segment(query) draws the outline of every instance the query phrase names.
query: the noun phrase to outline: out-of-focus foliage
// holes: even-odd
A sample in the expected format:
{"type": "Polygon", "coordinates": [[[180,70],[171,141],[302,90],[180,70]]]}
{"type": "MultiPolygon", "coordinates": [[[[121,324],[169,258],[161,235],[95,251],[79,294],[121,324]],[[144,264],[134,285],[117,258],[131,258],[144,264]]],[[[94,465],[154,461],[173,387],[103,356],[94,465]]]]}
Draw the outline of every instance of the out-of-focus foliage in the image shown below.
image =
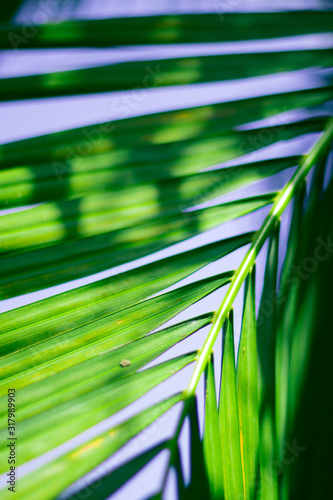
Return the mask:
{"type": "MultiPolygon", "coordinates": [[[[333,190],[328,153],[333,133],[332,123],[323,105],[333,98],[331,81],[322,79],[315,87],[142,116],[22,140],[0,146],[0,208],[12,208],[41,203],[29,210],[0,215],[0,300],[66,283],[147,255],[265,207],[272,208],[261,227],[228,239],[221,233],[220,240],[179,253],[2,314],[0,329],[0,473],[7,473],[7,388],[15,387],[17,399],[16,425],[19,430],[18,465],[22,465],[61,445],[124,408],[189,364],[195,368],[188,388],[177,388],[176,394],[139,413],[42,465],[38,470],[18,478],[16,498],[24,500],[52,500],[109,457],[177,403],[183,406],[175,434],[89,484],[79,482],[69,495],[72,500],[83,498],[106,499],[167,448],[169,454],[163,482],[153,498],[162,498],[170,471],[174,469],[179,499],[280,500],[324,498],[330,489],[327,467],[330,461],[331,418],[328,389],[332,384],[330,319],[333,273],[333,190]],[[240,161],[238,166],[224,167],[221,163],[309,133],[322,134],[309,153],[303,157],[287,155],[263,160],[240,161]],[[239,268],[165,290],[203,267],[250,243],[250,248],[239,268]],[[220,308],[165,328],[164,323],[221,287],[227,290],[220,308]],[[281,191],[238,197],[236,189],[270,177],[294,166],[294,174],[281,191]],[[205,345],[197,352],[189,352],[147,368],[147,364],[204,327],[207,331],[205,345]],[[281,271],[279,252],[280,217],[291,199],[293,204],[288,243],[281,271]],[[307,108],[308,117],[245,129],[239,127],[286,111],[307,108]],[[178,442],[186,420],[190,426],[190,478],[185,480],[178,442]],[[256,257],[266,240],[268,244],[260,306],[256,308],[256,257]],[[212,345],[223,323],[223,351],[220,380],[216,380],[212,345]],[[201,375],[205,376],[205,413],[202,435],[199,430],[196,388],[201,375]],[[242,317],[239,347],[235,353],[234,315],[242,317]],[[243,314],[231,305],[244,282],[243,314]],[[221,202],[217,197],[235,191],[233,202],[221,202]],[[209,200],[211,206],[195,206],[209,200]]],[[[22,26],[3,23],[0,28],[0,48],[35,48],[88,47],[260,40],[329,32],[332,26],[332,11],[257,13],[200,14],[59,22],[40,26],[27,43],[22,43],[22,26]]],[[[133,62],[34,76],[0,79],[1,101],[120,90],[231,80],[320,66],[326,68],[332,66],[332,49],[319,49],[192,57],[133,62]]],[[[5,484],[0,497],[12,498],[5,484]]],[[[10,19],[7,5],[2,21],[10,19]]]]}

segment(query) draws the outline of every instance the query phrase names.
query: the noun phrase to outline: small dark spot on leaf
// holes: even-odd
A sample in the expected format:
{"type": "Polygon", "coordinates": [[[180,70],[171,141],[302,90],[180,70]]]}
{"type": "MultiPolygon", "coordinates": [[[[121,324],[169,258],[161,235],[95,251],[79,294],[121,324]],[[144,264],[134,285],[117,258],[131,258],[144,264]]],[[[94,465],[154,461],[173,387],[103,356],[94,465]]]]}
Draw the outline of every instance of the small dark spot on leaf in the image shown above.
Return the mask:
{"type": "Polygon", "coordinates": [[[125,367],[129,366],[131,365],[131,361],[127,359],[123,359],[122,361],[121,359],[120,366],[125,367]]]}

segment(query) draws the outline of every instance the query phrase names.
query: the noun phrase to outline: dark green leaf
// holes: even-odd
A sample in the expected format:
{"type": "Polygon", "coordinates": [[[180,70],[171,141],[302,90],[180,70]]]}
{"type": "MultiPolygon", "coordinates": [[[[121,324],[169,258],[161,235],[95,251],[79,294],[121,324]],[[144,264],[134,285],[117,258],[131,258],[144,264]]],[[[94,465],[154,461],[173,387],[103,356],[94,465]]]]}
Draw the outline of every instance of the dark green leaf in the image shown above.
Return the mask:
{"type": "Polygon", "coordinates": [[[224,55],[136,61],[117,63],[111,65],[37,75],[0,79],[0,101],[67,95],[72,95],[122,90],[140,89],[144,91],[149,87],[159,87],[194,84],[237,79],[258,76],[278,72],[292,71],[319,65],[323,67],[329,67],[332,63],[333,49],[316,49],[312,50],[249,53],[241,54],[230,54],[224,55]]]}
{"type": "Polygon", "coordinates": [[[236,384],[235,354],[234,347],[233,322],[233,314],[231,310],[225,322],[223,330],[223,352],[222,371],[219,412],[220,426],[222,441],[221,445],[223,466],[223,486],[226,500],[244,500],[245,493],[244,482],[244,473],[242,467],[241,449],[236,384]]]}
{"type": "Polygon", "coordinates": [[[240,438],[240,443],[244,485],[245,499],[250,500],[254,499],[258,485],[259,473],[259,419],[257,385],[257,353],[256,330],[255,295],[255,267],[253,267],[245,282],[244,303],[244,307],[237,365],[237,396],[240,438]]]}
{"type": "Polygon", "coordinates": [[[276,429],[275,410],[275,364],[276,342],[277,301],[277,277],[279,242],[279,235],[280,225],[278,224],[269,240],[266,266],[264,278],[263,289],[258,316],[257,327],[258,371],[259,426],[260,432],[260,497],[263,500],[278,500],[278,477],[275,470],[273,470],[273,465],[277,459],[276,429]]]}
{"type": "Polygon", "coordinates": [[[37,47],[41,48],[54,47],[109,47],[113,45],[129,45],[152,44],[189,43],[252,40],[330,32],[332,24],[332,11],[314,10],[300,10],[281,12],[263,12],[229,13],[223,4],[217,4],[216,12],[205,14],[197,14],[131,17],[111,19],[70,21],[65,21],[32,27],[34,36],[24,37],[24,26],[5,24],[1,27],[0,36],[0,48],[19,49],[37,47]]]}
{"type": "Polygon", "coordinates": [[[213,500],[219,500],[223,499],[223,463],[221,449],[221,445],[222,439],[220,429],[216,395],[213,354],[212,354],[206,369],[206,381],[205,404],[205,421],[203,442],[205,465],[209,483],[210,493],[210,498],[213,500]]]}

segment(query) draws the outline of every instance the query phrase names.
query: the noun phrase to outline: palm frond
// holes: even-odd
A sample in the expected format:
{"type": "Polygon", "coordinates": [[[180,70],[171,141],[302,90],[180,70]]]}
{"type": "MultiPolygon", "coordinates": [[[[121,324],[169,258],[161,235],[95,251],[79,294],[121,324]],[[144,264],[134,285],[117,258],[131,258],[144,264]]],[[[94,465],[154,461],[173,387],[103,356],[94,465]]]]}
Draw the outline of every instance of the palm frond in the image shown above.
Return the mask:
{"type": "Polygon", "coordinates": [[[1,27],[0,48],[22,48],[35,47],[39,48],[60,47],[106,47],[122,45],[135,45],[175,43],[190,43],[250,40],[303,35],[310,33],[326,33],[331,31],[332,21],[332,10],[319,10],[307,11],[297,10],[295,11],[267,13],[262,12],[252,13],[235,13],[223,12],[223,25],[219,16],[215,13],[203,14],[131,17],[101,20],[73,21],[66,21],[36,26],[32,36],[25,36],[24,26],[6,24],[1,27]]]}
{"type": "MultiPolygon", "coordinates": [[[[47,298],[28,304],[0,314],[0,471],[8,473],[8,388],[14,388],[17,396],[16,420],[19,441],[18,462],[20,472],[17,495],[21,500],[67,498],[74,500],[90,495],[99,500],[108,498],[167,449],[168,457],[161,485],[150,498],[162,498],[173,472],[179,499],[284,500],[324,496],[328,483],[321,466],[330,457],[324,447],[331,420],[321,425],[318,413],[326,394],[323,380],[332,380],[323,335],[329,315],[329,301],[322,292],[332,276],[332,177],[328,168],[333,126],[329,105],[333,90],[328,71],[313,87],[131,117],[7,143],[0,146],[0,208],[7,211],[0,216],[0,299],[20,300],[22,295],[47,289],[47,298]],[[106,460],[172,408],[179,410],[177,424],[171,435],[146,447],[110,472],[106,460]],[[105,420],[130,406],[190,365],[192,370],[187,386],[179,387],[107,428],[105,420]],[[317,134],[309,152],[273,156],[268,148],[317,134]],[[244,225],[238,235],[230,237],[223,224],[254,213],[267,215],[254,233],[244,225]],[[281,260],[281,218],[291,200],[293,204],[286,255],[281,260]],[[239,250],[244,255],[236,270],[223,268],[212,274],[208,266],[239,250]],[[274,184],[275,175],[294,169],[285,185],[250,193],[254,184],[263,180],[274,184]],[[185,475],[180,438],[188,424],[190,476],[185,475]],[[258,286],[259,254],[267,242],[267,255],[261,291],[258,286]],[[105,278],[93,274],[130,263],[132,268],[105,278]],[[219,306],[197,311],[202,298],[212,302],[213,291],[219,293],[219,306]],[[199,351],[185,344],[199,332],[206,337],[199,351]],[[204,419],[201,423],[198,384],[204,378],[204,419]],[[187,250],[172,248],[173,255],[154,253],[178,243],[187,244],[187,250]],[[221,364],[212,350],[222,330],[221,364]],[[208,243],[208,230],[220,227],[219,239],[208,243]],[[237,313],[242,317],[239,344],[235,337],[237,313]],[[242,316],[235,300],[245,290],[242,316]],[[67,292],[49,289],[57,284],[67,287],[67,292]],[[293,459],[285,466],[286,445],[293,459]],[[314,425],[306,426],[303,414],[307,413],[314,425]],[[306,446],[312,454],[308,460],[301,454],[306,446]],[[248,188],[247,196],[238,193],[239,188],[248,188]],[[28,468],[37,461],[37,473],[28,468]],[[88,486],[84,475],[93,473],[88,486]],[[90,283],[72,282],[85,277],[90,283]],[[193,247],[191,237],[201,237],[193,247]]],[[[314,11],[259,13],[223,13],[223,23],[217,14],[176,15],[60,22],[39,26],[28,40],[24,26],[4,24],[0,27],[0,48],[30,48],[93,47],[259,40],[330,32],[333,12],[318,9],[314,11]]],[[[314,76],[316,67],[332,67],[332,48],[319,47],[305,50],[285,50],[134,61],[54,73],[0,79],[0,100],[5,101],[121,90],[219,82],[304,69],[314,76]]],[[[13,494],[4,482],[1,493],[4,500],[13,494]]]]}

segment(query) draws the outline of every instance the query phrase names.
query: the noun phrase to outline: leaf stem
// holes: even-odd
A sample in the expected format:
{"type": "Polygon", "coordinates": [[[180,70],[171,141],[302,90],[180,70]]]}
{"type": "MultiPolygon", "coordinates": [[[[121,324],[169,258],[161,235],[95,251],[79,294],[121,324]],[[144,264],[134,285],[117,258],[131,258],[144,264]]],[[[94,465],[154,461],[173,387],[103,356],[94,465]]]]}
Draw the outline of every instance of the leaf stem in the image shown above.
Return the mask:
{"type": "Polygon", "coordinates": [[[184,392],[184,397],[188,398],[194,395],[199,380],[206,366],[214,344],[220,330],[231,308],[235,298],[242,284],[254,263],[257,256],[265,241],[288,204],[292,198],[298,185],[306,176],[309,172],[311,168],[328,148],[333,137],[333,120],[331,119],[328,123],[324,132],[309,153],[303,157],[298,168],[290,179],[278,194],[272,207],[261,227],[255,234],[251,246],[233,277],[227,292],[220,306],[214,315],[210,331],[199,353],[193,373],[188,385],[184,392]]]}

